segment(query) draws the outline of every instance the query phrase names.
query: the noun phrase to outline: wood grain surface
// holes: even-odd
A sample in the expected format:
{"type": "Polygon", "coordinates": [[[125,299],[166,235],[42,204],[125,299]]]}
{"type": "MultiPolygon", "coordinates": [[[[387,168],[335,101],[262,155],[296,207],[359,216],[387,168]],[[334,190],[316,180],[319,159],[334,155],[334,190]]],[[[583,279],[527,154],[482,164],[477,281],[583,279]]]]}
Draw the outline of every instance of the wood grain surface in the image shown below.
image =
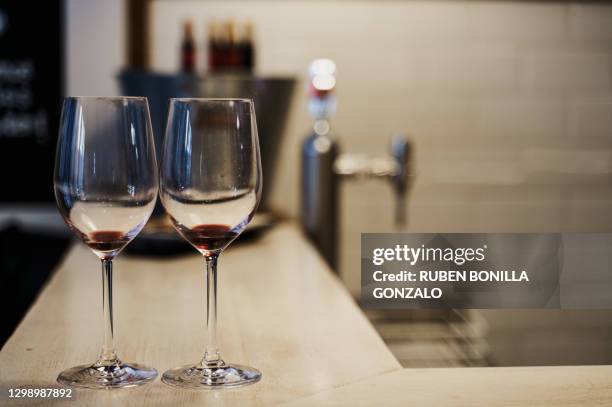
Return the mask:
{"type": "MultiPolygon", "coordinates": [[[[76,389],[77,406],[128,405],[135,406],[268,405],[292,400],[383,373],[398,370],[400,366],[343,286],[293,224],[281,224],[255,241],[235,244],[222,255],[219,264],[219,340],[222,353],[227,361],[251,365],[263,372],[262,382],[241,389],[205,391],[180,390],[164,385],[158,378],[154,383],[138,388],[107,391],[76,389]]],[[[161,373],[168,368],[199,361],[204,349],[204,306],[205,284],[202,259],[194,249],[194,254],[170,259],[138,258],[120,254],[115,263],[115,311],[117,350],[122,360],[152,365],[161,373]]],[[[102,332],[100,265],[96,257],[85,246],[77,245],[72,248],[48,285],[0,353],[0,383],[1,387],[54,386],[57,374],[65,368],[94,361],[98,355],[102,332]]],[[[58,399],[57,404],[72,403],[58,399]]]]}
{"type": "MultiPolygon", "coordinates": [[[[101,345],[101,281],[98,261],[88,249],[79,245],[73,247],[26,317],[0,353],[0,405],[143,406],[335,406],[612,406],[612,366],[420,369],[402,369],[345,289],[293,224],[282,224],[256,241],[233,245],[222,257],[220,263],[220,346],[226,360],[252,365],[263,371],[263,381],[240,389],[204,391],[182,390],[169,387],[158,381],[140,388],[106,391],[76,389],[74,400],[7,400],[6,389],[10,387],[56,387],[55,378],[63,368],[94,361],[101,345]]],[[[115,265],[117,348],[123,360],[150,364],[162,372],[168,368],[197,361],[203,352],[204,328],[204,279],[202,259],[195,254],[164,260],[120,255],[115,265]]]]}
{"type": "Polygon", "coordinates": [[[505,407],[510,406],[533,407],[565,407],[612,406],[612,366],[556,366],[552,367],[502,367],[407,369],[380,375],[284,404],[285,407],[318,406],[350,406],[354,407],[369,406],[417,406],[421,407],[436,406],[454,407],[467,406],[505,407]]]}

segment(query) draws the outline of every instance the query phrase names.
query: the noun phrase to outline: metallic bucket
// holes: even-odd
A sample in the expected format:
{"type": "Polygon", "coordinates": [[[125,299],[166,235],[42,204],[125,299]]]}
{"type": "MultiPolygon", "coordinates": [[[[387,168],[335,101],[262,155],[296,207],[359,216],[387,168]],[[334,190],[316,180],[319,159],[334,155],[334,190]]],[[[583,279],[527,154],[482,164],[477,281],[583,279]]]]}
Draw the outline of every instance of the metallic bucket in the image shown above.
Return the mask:
{"type": "Polygon", "coordinates": [[[165,74],[135,71],[124,71],[118,76],[122,92],[125,96],[146,96],[149,101],[152,123],[158,156],[163,142],[169,98],[176,97],[197,97],[252,98],[255,103],[262,160],[263,182],[263,193],[259,209],[266,211],[270,209],[268,200],[270,188],[273,182],[283,132],[289,111],[296,79],[288,77],[260,77],[244,75],[214,75],[200,76],[184,74],[165,74]]]}

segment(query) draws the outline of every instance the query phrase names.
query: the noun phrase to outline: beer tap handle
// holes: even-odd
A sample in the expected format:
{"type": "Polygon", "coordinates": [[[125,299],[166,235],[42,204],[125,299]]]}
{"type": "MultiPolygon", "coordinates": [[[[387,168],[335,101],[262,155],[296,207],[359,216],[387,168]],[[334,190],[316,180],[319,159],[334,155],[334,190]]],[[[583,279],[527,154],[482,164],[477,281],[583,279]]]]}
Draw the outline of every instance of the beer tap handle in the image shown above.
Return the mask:
{"type": "Polygon", "coordinates": [[[395,223],[398,228],[406,225],[406,198],[412,182],[412,169],[413,151],[412,144],[405,135],[395,135],[391,141],[391,154],[395,161],[395,171],[391,178],[392,185],[395,192],[395,223]]]}

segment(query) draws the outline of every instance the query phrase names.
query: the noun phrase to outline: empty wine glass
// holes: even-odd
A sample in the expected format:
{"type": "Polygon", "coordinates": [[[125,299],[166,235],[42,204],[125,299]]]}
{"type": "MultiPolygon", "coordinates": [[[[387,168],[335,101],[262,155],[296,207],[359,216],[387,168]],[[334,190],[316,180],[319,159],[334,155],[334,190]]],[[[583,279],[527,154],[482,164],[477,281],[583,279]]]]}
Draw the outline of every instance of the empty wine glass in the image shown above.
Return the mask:
{"type": "Polygon", "coordinates": [[[66,385],[91,388],[114,388],[140,385],[154,380],[158,373],[155,369],[137,364],[122,362],[117,356],[114,346],[112,275],[112,260],[141,230],[147,221],[154,207],[158,190],[158,179],[154,145],[147,99],[122,97],[112,98],[84,97],[70,97],[65,100],[61,117],[54,178],[54,190],[59,211],[70,228],[85,244],[89,246],[102,263],[104,334],[103,346],[97,361],[90,365],[79,366],[63,371],[58,377],[58,382],[66,385]]]}
{"type": "Polygon", "coordinates": [[[204,256],[207,281],[207,308],[206,323],[208,339],[203,359],[198,363],[169,370],[163,374],[162,379],[165,383],[179,387],[202,388],[236,386],[257,382],[262,374],[254,368],[227,363],[222,359],[217,346],[217,262],[220,254],[245,228],[253,216],[261,197],[261,164],[255,114],[253,103],[250,99],[171,99],[161,166],[160,193],[161,200],[178,232],[204,256]]]}

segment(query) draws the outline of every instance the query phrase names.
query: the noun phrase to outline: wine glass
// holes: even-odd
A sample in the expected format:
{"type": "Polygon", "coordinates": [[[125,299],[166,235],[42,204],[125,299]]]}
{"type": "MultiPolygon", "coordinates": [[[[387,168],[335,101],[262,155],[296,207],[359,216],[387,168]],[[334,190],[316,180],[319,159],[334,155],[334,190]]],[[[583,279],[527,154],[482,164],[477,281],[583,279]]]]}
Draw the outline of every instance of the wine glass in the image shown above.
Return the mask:
{"type": "Polygon", "coordinates": [[[204,256],[207,281],[207,308],[206,323],[208,340],[202,360],[198,363],[169,370],[162,375],[162,382],[182,388],[204,388],[236,386],[257,382],[262,374],[254,368],[225,362],[220,355],[217,345],[217,261],[223,250],[242,232],[253,217],[261,196],[261,165],[255,113],[253,103],[250,99],[171,99],[162,157],[160,187],[161,200],[176,230],[204,256]]]}
{"type": "Polygon", "coordinates": [[[147,99],[128,97],[105,98],[99,97],[70,97],[65,99],[61,117],[54,178],[54,190],[59,211],[71,230],[88,246],[101,261],[102,269],[104,333],[103,346],[97,361],[93,364],[74,367],[60,373],[57,380],[64,385],[91,388],[115,388],[141,385],[154,380],[158,373],[155,369],[137,364],[122,362],[116,354],[114,344],[112,276],[112,260],[141,230],[151,214],[154,207],[158,190],[158,179],[154,145],[147,99]]]}

